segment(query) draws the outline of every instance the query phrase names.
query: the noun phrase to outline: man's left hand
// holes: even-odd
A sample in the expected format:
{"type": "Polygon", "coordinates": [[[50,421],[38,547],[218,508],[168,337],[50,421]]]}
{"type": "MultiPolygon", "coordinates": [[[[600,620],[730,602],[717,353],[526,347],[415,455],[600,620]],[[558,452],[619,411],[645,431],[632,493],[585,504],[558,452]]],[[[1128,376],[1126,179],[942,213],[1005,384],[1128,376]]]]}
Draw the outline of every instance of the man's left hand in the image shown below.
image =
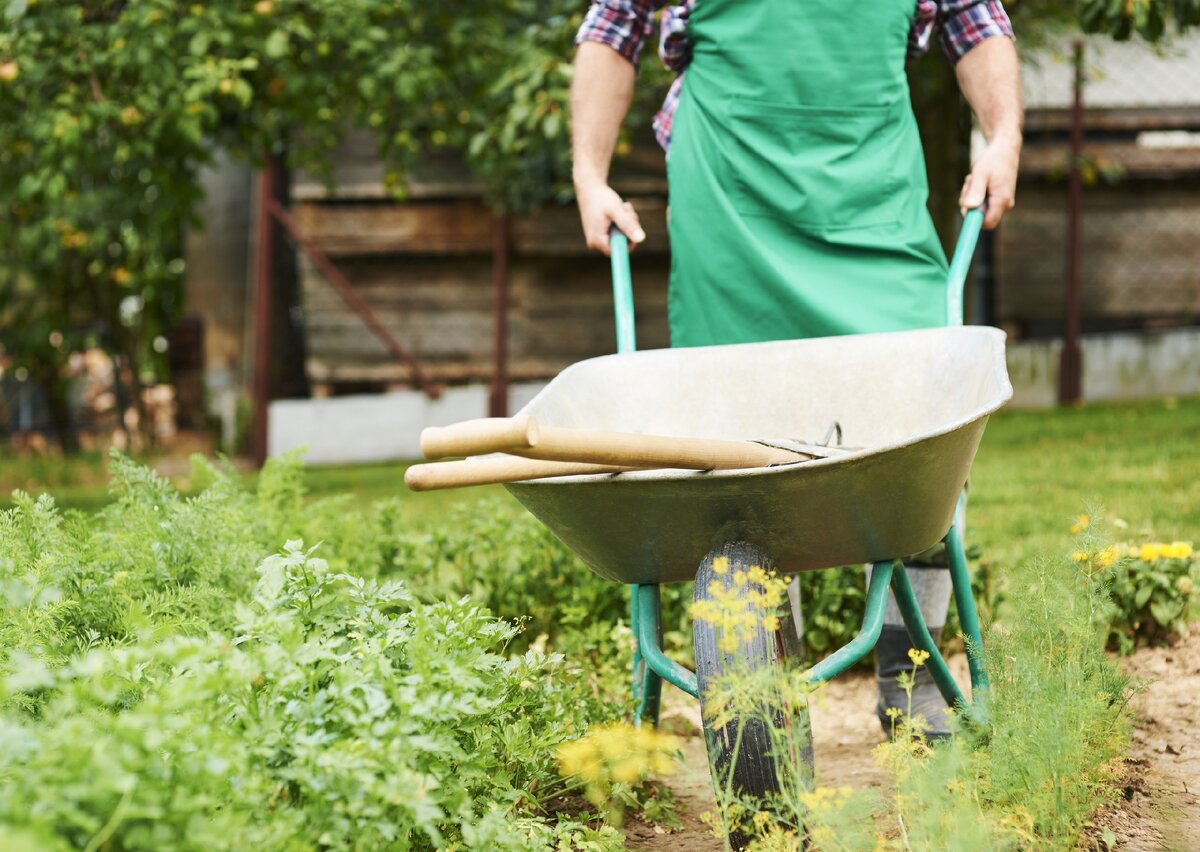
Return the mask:
{"type": "Polygon", "coordinates": [[[994,229],[1000,222],[1004,214],[1014,206],[1021,144],[1020,135],[1013,138],[998,137],[990,141],[965,180],[960,196],[960,204],[963,210],[979,206],[986,197],[987,203],[984,226],[988,230],[994,229]]]}

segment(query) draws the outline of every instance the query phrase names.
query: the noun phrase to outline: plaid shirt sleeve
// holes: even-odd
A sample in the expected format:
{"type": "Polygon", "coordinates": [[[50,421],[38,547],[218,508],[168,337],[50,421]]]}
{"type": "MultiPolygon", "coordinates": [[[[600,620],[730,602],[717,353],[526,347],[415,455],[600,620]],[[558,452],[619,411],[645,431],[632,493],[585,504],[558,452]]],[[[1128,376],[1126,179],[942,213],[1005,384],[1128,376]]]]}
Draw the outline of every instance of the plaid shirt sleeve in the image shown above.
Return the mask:
{"type": "Polygon", "coordinates": [[[956,63],[973,48],[985,40],[995,36],[1003,36],[1011,39],[1015,38],[1009,18],[1000,0],[938,0],[937,20],[940,25],[940,39],[945,52],[952,62],[956,63]]]}
{"type": "Polygon", "coordinates": [[[586,41],[597,42],[608,46],[636,66],[646,43],[652,32],[654,14],[663,4],[664,0],[593,0],[575,40],[576,45],[586,41]]]}

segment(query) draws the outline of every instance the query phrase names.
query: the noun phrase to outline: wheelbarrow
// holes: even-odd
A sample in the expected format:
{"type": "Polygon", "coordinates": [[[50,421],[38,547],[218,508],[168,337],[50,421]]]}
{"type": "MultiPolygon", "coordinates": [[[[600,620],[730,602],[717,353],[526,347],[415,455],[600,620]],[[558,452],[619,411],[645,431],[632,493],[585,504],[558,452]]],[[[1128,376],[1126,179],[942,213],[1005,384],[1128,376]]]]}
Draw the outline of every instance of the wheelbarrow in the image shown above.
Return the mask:
{"type": "MultiPolygon", "coordinates": [[[[728,561],[772,566],[783,575],[865,562],[872,565],[863,627],[851,641],[806,671],[810,683],[828,682],[870,653],[881,633],[888,588],[892,589],[914,647],[928,652],[928,669],[949,705],[982,720],[979,696],[987,689],[980,632],[962,541],[963,490],[988,417],[1012,396],[1005,365],[1003,332],[986,327],[962,327],[962,290],[984,215],[976,208],[965,216],[947,278],[946,328],[684,349],[636,351],[628,240],[617,232],[611,239],[618,354],[586,360],[567,368],[518,413],[549,427],[739,440],[749,437],[806,436],[821,444],[832,422],[848,450],[798,464],[730,470],[649,470],[540,479],[505,484],[511,493],[601,577],[632,586],[633,690],[640,720],[657,721],[663,680],[706,702],[704,685],[722,675],[728,661],[715,630],[696,628],[695,672],[668,658],[662,648],[660,585],[695,578],[700,598],[728,561]],[[964,697],[930,635],[900,558],[926,550],[943,539],[947,547],[955,600],[966,645],[974,705],[964,697]]],[[[707,729],[711,764],[732,768],[735,785],[752,791],[769,790],[774,765],[765,738],[750,738],[737,745],[707,729]]],[[[766,634],[747,646],[754,666],[782,665],[790,642],[766,634]]]]}

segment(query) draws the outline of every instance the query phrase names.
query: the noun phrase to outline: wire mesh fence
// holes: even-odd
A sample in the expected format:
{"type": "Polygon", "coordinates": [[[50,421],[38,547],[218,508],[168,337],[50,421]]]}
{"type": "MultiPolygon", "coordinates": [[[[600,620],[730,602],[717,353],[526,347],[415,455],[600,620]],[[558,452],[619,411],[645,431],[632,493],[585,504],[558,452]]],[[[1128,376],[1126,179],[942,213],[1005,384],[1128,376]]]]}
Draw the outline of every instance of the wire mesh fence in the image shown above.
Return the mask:
{"type": "MultiPolygon", "coordinates": [[[[1156,47],[1140,43],[1117,43],[1097,39],[1085,41],[1083,85],[1084,148],[1079,163],[1084,189],[1081,209],[1083,240],[1081,314],[1085,330],[1190,324],[1200,319],[1200,35],[1156,47]]],[[[1069,44],[1043,51],[1026,63],[1027,140],[1018,192],[1018,205],[996,236],[994,318],[1026,335],[1057,334],[1063,323],[1069,196],[1066,184],[1072,158],[1069,144],[1075,72],[1069,44]]]]}

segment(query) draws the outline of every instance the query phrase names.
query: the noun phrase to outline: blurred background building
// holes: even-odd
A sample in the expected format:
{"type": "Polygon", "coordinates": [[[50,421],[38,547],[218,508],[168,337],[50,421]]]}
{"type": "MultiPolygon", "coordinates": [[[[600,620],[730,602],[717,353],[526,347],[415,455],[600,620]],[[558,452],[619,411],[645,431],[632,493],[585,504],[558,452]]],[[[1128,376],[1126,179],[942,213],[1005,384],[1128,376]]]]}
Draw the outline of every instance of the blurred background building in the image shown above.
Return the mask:
{"type": "MultiPolygon", "coordinates": [[[[268,248],[273,285],[269,304],[270,345],[254,354],[263,326],[256,285],[264,261],[258,246],[265,209],[256,171],[223,159],[205,175],[204,227],[187,235],[186,317],[170,340],[173,383],[147,403],[157,433],[172,435],[175,427],[214,428],[226,449],[241,447],[253,416],[256,368],[270,377],[270,451],[307,444],[313,461],[356,461],[414,455],[421,426],[514,409],[555,373],[573,362],[615,349],[608,261],[585,250],[573,204],[550,205],[530,217],[497,217],[485,203],[483,188],[455,161],[426,162],[413,174],[406,203],[395,202],[369,137],[352,133],[335,156],[332,181],[283,174],[277,191],[290,222],[268,248]]],[[[1082,288],[1079,308],[1085,400],[1200,392],[1200,35],[1156,46],[1098,38],[1085,41],[1082,288]]],[[[1017,405],[1054,404],[1064,319],[1074,70],[1069,41],[1025,57],[1027,123],[1017,207],[981,246],[968,301],[969,319],[1006,328],[1017,405]]],[[[640,347],[667,346],[666,287],[670,263],[666,226],[666,183],[661,153],[647,134],[636,138],[615,169],[614,185],[639,208],[649,238],[633,257],[640,347]]],[[[72,396],[82,427],[110,428],[122,415],[120,371],[84,360],[72,396]]],[[[31,435],[46,427],[46,404],[37,388],[10,370],[0,372],[0,431],[31,435]]]]}

